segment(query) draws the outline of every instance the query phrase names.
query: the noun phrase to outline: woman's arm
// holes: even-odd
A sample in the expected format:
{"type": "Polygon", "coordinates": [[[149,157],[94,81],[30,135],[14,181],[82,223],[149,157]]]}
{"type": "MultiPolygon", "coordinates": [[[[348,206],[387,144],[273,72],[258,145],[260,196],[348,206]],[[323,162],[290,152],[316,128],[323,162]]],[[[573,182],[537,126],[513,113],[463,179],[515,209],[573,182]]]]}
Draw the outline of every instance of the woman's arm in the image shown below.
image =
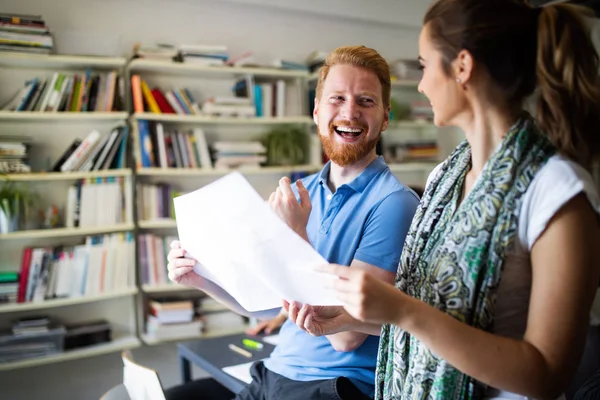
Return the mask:
{"type": "Polygon", "coordinates": [[[466,325],[424,303],[400,293],[403,298],[400,302],[396,324],[419,339],[433,352],[466,374],[493,387],[537,398],[556,398],[565,388],[578,364],[582,351],[589,320],[590,308],[594,298],[600,273],[600,234],[597,215],[591,208],[584,195],[578,195],[564,206],[554,217],[533,247],[531,253],[533,279],[527,327],[523,340],[517,340],[494,335],[466,325]]]}

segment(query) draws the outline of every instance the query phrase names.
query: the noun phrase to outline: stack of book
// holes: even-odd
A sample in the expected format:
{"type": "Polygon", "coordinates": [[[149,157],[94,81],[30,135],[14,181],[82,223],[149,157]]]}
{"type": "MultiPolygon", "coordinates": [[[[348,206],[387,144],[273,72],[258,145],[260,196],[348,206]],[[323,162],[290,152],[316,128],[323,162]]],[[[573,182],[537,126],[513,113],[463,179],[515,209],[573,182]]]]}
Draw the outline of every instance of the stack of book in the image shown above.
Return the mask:
{"type": "Polygon", "coordinates": [[[0,363],[14,361],[31,358],[41,357],[63,351],[66,330],[63,326],[51,321],[48,317],[43,316],[20,319],[14,322],[11,331],[5,332],[0,334],[0,363]]]}
{"type": "Polygon", "coordinates": [[[17,299],[19,287],[19,273],[15,271],[0,271],[0,304],[15,303],[17,302],[17,299]]]}
{"type": "Polygon", "coordinates": [[[19,52],[45,54],[51,53],[53,48],[53,37],[42,16],[38,15],[25,15],[6,13],[0,13],[0,51],[9,52],[19,52]]]}
{"type": "Polygon", "coordinates": [[[427,101],[413,101],[411,104],[411,116],[412,120],[429,122],[433,121],[433,112],[431,104],[427,101]]]}
{"type": "Polygon", "coordinates": [[[22,137],[2,136],[0,134],[0,173],[21,173],[30,172],[31,169],[27,161],[28,143],[24,141],[22,137]]]}
{"type": "Polygon", "coordinates": [[[242,168],[247,167],[258,168],[263,164],[267,162],[266,149],[260,142],[256,141],[239,142],[223,141],[218,141],[213,143],[213,148],[215,152],[215,168],[219,169],[242,168]]]}
{"type": "Polygon", "coordinates": [[[179,55],[182,62],[187,63],[191,63],[204,66],[223,66],[229,59],[226,46],[189,45],[185,44],[179,46],[179,55]]]}
{"type": "Polygon", "coordinates": [[[147,335],[152,338],[158,340],[170,340],[196,336],[201,334],[203,326],[203,322],[195,318],[194,305],[192,301],[185,301],[177,300],[171,301],[167,299],[162,301],[158,300],[151,300],[149,303],[149,314],[147,320],[147,335]]]}
{"type": "Polygon", "coordinates": [[[388,160],[386,161],[394,163],[411,162],[433,162],[438,160],[439,156],[439,149],[436,140],[413,140],[411,141],[406,141],[400,144],[393,146],[392,151],[393,160],[388,160]]]}

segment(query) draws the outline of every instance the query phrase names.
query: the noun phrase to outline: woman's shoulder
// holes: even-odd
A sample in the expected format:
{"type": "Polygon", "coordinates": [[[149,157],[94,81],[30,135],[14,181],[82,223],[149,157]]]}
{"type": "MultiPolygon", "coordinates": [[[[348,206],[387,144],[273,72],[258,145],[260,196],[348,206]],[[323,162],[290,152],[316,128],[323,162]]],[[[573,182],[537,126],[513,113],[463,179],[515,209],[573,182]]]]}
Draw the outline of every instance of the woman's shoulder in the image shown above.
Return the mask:
{"type": "Polygon", "coordinates": [[[544,230],[551,219],[567,202],[578,194],[583,192],[596,212],[600,214],[600,200],[594,179],[590,173],[580,165],[560,155],[555,155],[549,159],[545,165],[540,169],[530,184],[524,196],[519,217],[519,237],[522,244],[530,251],[537,239],[544,230]]]}

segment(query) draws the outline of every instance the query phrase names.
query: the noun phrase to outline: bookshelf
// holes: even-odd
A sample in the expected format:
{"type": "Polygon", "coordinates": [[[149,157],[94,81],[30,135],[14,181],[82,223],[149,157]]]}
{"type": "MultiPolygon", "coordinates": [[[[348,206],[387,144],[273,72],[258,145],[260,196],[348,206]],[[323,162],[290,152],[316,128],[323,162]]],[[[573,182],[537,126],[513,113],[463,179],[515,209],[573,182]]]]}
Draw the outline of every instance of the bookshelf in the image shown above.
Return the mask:
{"type": "MultiPolygon", "coordinates": [[[[37,358],[32,358],[0,364],[0,370],[7,370],[70,360],[119,351],[142,345],[136,330],[137,297],[139,290],[134,279],[133,202],[133,170],[126,165],[118,169],[100,169],[93,171],[48,172],[61,156],[76,139],[84,140],[94,129],[106,136],[117,126],[126,126],[130,113],[126,108],[98,107],[88,111],[59,111],[70,109],[68,100],[76,98],[74,88],[89,71],[90,83],[95,76],[124,75],[127,62],[127,58],[55,55],[17,54],[0,52],[0,104],[5,105],[27,82],[38,81],[38,89],[44,81],[47,85],[40,92],[39,102],[44,98],[46,88],[55,89],[59,100],[53,111],[0,111],[1,137],[7,135],[17,142],[25,143],[31,172],[0,175],[0,181],[7,180],[30,190],[38,195],[34,211],[23,229],[0,234],[0,272],[20,271],[26,263],[31,271],[42,271],[33,298],[21,303],[0,304],[0,329],[7,331],[15,320],[44,315],[67,327],[96,320],[105,320],[110,324],[112,340],[107,343],[62,352],[37,358]],[[93,223],[77,226],[66,225],[68,194],[71,187],[82,182],[99,184],[119,181],[121,198],[131,198],[125,208],[130,210],[122,219],[106,220],[99,218],[93,223]],[[76,257],[88,254],[87,269],[89,279],[77,274],[78,268],[83,268],[84,263],[47,262],[52,257],[63,257],[69,254],[76,257]],[[58,223],[48,226],[36,216],[38,209],[45,213],[52,205],[58,209],[58,223]],[[54,78],[61,75],[73,85],[51,83],[54,78]],[[31,248],[29,262],[24,261],[26,250],[31,248]],[[37,254],[38,267],[31,267],[37,254]],[[101,254],[111,258],[99,262],[101,254]],[[96,241],[103,239],[105,247],[96,241]],[[126,237],[132,238],[129,246],[126,237]]],[[[110,213],[110,202],[98,192],[104,202],[97,205],[97,216],[110,213]]],[[[103,104],[108,104],[110,98],[106,89],[103,104]]],[[[118,83],[115,78],[113,94],[118,92],[118,83]]],[[[99,80],[97,94],[101,93],[99,80]]]]}
{"type": "Polygon", "coordinates": [[[244,333],[249,326],[250,325],[240,325],[239,327],[218,329],[205,332],[201,333],[197,335],[181,337],[180,338],[160,339],[154,338],[147,334],[142,334],[141,339],[145,344],[150,345],[156,345],[169,342],[199,339],[205,339],[217,337],[224,336],[239,334],[244,333]]]}
{"type": "MultiPolygon", "coordinates": [[[[192,64],[160,62],[136,59],[129,62],[124,58],[18,54],[0,53],[0,102],[4,102],[23,82],[35,76],[50,78],[54,72],[75,73],[88,69],[101,73],[116,69],[124,78],[124,110],[107,112],[24,112],[0,111],[0,122],[8,133],[31,141],[32,147],[31,157],[36,160],[31,173],[11,173],[4,177],[16,183],[27,185],[43,193],[44,205],[54,204],[64,209],[69,186],[80,180],[89,181],[113,178],[127,181],[128,208],[131,219],[118,223],[81,227],[39,228],[0,234],[0,271],[19,270],[24,247],[80,246],[87,237],[117,233],[132,235],[134,250],[128,278],[130,285],[108,292],[34,302],[0,305],[0,328],[7,328],[14,318],[47,313],[71,324],[94,318],[106,318],[115,327],[114,338],[110,343],[39,358],[0,364],[0,371],[69,360],[113,352],[142,345],[154,345],[165,342],[150,337],[145,332],[145,316],[148,300],[168,296],[202,296],[202,293],[190,288],[165,282],[146,282],[141,269],[143,261],[140,257],[140,237],[151,235],[158,237],[177,236],[176,223],[173,218],[146,218],[138,207],[141,194],[137,185],[171,184],[176,192],[184,193],[208,184],[233,170],[226,168],[181,168],[141,167],[135,147],[139,140],[139,122],[144,121],[162,124],[166,129],[181,130],[202,129],[209,146],[217,141],[243,141],[254,140],[270,130],[281,126],[297,126],[310,136],[304,162],[293,165],[238,168],[265,199],[276,187],[281,176],[301,173],[310,174],[321,169],[320,144],[314,133],[314,123],[308,105],[308,87],[317,74],[271,68],[204,67],[192,64]],[[286,114],[278,117],[219,117],[199,115],[161,114],[146,111],[134,113],[131,95],[131,77],[136,73],[151,86],[168,89],[186,86],[200,101],[211,96],[227,96],[235,82],[250,77],[257,84],[271,83],[280,80],[286,84],[286,114]],[[129,126],[127,153],[128,163],[121,168],[108,170],[64,172],[34,172],[47,170],[76,136],[84,137],[92,128],[106,134],[117,125],[129,126]]],[[[412,121],[392,121],[383,138],[434,137],[438,131],[432,124],[412,121]]],[[[422,185],[436,162],[408,162],[390,165],[391,170],[409,185],[422,185]]],[[[418,81],[394,81],[392,85],[393,94],[409,100],[414,98],[418,81]]],[[[210,337],[243,332],[244,326],[234,329],[216,329],[187,339],[210,337]]]]}

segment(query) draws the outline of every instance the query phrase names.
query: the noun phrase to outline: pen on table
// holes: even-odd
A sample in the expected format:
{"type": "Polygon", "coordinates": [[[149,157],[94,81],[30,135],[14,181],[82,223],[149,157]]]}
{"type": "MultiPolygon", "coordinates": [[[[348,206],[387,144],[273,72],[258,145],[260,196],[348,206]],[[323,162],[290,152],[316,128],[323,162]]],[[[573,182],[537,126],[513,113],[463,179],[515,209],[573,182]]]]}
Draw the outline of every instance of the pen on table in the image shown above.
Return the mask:
{"type": "Polygon", "coordinates": [[[262,350],[264,346],[262,343],[249,339],[246,338],[242,340],[243,345],[251,349],[256,350],[262,350]]]}
{"type": "Polygon", "coordinates": [[[252,357],[252,353],[237,346],[233,344],[229,344],[229,348],[233,351],[238,353],[239,354],[248,358],[250,358],[252,357]]]}

